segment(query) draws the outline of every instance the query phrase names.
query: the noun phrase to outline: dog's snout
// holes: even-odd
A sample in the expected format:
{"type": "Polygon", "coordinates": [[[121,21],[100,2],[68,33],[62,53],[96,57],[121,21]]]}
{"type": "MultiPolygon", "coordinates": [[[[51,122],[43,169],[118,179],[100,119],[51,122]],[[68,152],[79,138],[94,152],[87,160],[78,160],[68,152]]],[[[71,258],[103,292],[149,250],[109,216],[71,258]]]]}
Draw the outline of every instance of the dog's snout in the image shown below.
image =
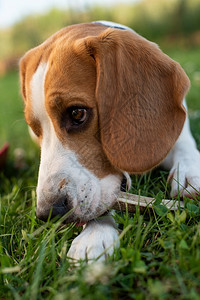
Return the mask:
{"type": "Polygon", "coordinates": [[[49,211],[45,211],[38,209],[36,211],[36,217],[41,220],[43,221],[47,221],[49,215],[49,211]]]}
{"type": "Polygon", "coordinates": [[[69,205],[66,205],[66,201],[61,200],[56,202],[48,209],[42,209],[39,207],[37,207],[36,214],[37,218],[38,218],[43,221],[47,221],[49,219],[47,218],[52,219],[56,217],[60,218],[61,217],[70,211],[70,209],[69,205]]]}
{"type": "Polygon", "coordinates": [[[37,204],[36,217],[46,222],[48,219],[52,219],[56,217],[60,218],[67,213],[72,209],[71,198],[71,193],[70,195],[71,190],[68,185],[71,180],[63,175],[64,174],[55,173],[48,176],[43,180],[40,180],[37,189],[37,204]]]}

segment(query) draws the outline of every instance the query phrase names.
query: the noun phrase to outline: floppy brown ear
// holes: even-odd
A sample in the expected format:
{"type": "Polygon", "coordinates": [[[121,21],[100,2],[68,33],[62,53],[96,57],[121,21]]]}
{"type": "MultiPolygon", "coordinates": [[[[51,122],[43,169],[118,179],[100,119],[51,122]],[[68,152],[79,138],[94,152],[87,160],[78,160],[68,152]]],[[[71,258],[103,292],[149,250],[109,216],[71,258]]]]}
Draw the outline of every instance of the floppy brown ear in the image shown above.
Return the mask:
{"type": "Polygon", "coordinates": [[[96,60],[97,76],[96,97],[98,105],[102,145],[107,157],[114,166],[122,170],[132,173],[140,173],[151,169],[162,161],[173,146],[178,137],[181,132],[185,119],[185,110],[182,105],[182,101],[189,87],[189,80],[180,65],[172,60],[166,55],[154,44],[148,41],[136,34],[126,30],[108,29],[97,37],[93,37],[87,38],[86,43],[90,53],[96,60]]]}

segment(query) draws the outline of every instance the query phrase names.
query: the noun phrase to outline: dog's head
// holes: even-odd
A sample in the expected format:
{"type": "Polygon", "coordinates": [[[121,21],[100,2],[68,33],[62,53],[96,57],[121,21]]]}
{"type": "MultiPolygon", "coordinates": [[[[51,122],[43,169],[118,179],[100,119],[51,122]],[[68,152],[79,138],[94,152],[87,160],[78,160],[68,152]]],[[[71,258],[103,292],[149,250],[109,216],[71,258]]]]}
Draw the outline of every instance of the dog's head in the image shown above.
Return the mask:
{"type": "Polygon", "coordinates": [[[41,146],[41,161],[37,189],[37,216],[45,220],[52,209],[52,216],[64,214],[73,209],[68,221],[87,221],[103,214],[116,200],[122,178],[124,172],[135,173],[141,173],[151,169],[162,161],[173,146],[181,131],[185,118],[185,112],[181,102],[189,86],[189,80],[180,66],[160,51],[158,47],[135,33],[128,30],[115,29],[96,24],[81,24],[68,27],[58,32],[41,45],[29,51],[22,59],[20,64],[22,92],[25,104],[25,119],[38,139],[41,146]]]}

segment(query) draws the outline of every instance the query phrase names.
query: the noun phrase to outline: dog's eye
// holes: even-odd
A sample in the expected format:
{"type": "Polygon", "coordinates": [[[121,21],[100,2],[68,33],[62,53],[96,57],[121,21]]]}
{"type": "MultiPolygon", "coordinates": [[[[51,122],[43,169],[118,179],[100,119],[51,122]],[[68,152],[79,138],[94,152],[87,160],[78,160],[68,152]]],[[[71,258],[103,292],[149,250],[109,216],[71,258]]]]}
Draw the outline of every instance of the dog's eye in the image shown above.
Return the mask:
{"type": "Polygon", "coordinates": [[[87,107],[75,106],[71,106],[64,112],[63,113],[61,121],[61,127],[64,127],[67,131],[68,133],[73,132],[75,132],[86,129],[92,117],[92,108],[87,107]]]}
{"type": "Polygon", "coordinates": [[[84,108],[74,108],[72,109],[71,110],[71,119],[73,122],[73,124],[78,125],[83,124],[87,117],[87,110],[84,108]]]}

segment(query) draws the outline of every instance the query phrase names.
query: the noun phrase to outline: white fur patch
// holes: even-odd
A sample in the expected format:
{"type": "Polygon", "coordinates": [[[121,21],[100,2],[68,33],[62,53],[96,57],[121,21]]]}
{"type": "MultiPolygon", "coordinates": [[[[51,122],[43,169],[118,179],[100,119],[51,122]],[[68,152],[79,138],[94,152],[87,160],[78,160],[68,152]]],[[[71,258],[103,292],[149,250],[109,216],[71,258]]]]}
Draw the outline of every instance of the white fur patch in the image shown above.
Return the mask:
{"type": "MultiPolygon", "coordinates": [[[[179,194],[189,197],[193,197],[197,195],[200,191],[200,154],[197,149],[195,141],[191,133],[190,129],[188,116],[187,117],[183,129],[175,145],[166,158],[162,164],[165,168],[170,170],[169,178],[171,179],[171,197],[175,197],[179,194]]],[[[183,103],[187,110],[187,108],[185,99],[183,103]]]]}
{"type": "Polygon", "coordinates": [[[46,112],[45,106],[45,102],[44,87],[45,78],[48,68],[48,63],[41,63],[38,67],[32,79],[30,84],[31,88],[32,96],[32,106],[34,114],[42,123],[47,121],[49,118],[46,112]]]}

